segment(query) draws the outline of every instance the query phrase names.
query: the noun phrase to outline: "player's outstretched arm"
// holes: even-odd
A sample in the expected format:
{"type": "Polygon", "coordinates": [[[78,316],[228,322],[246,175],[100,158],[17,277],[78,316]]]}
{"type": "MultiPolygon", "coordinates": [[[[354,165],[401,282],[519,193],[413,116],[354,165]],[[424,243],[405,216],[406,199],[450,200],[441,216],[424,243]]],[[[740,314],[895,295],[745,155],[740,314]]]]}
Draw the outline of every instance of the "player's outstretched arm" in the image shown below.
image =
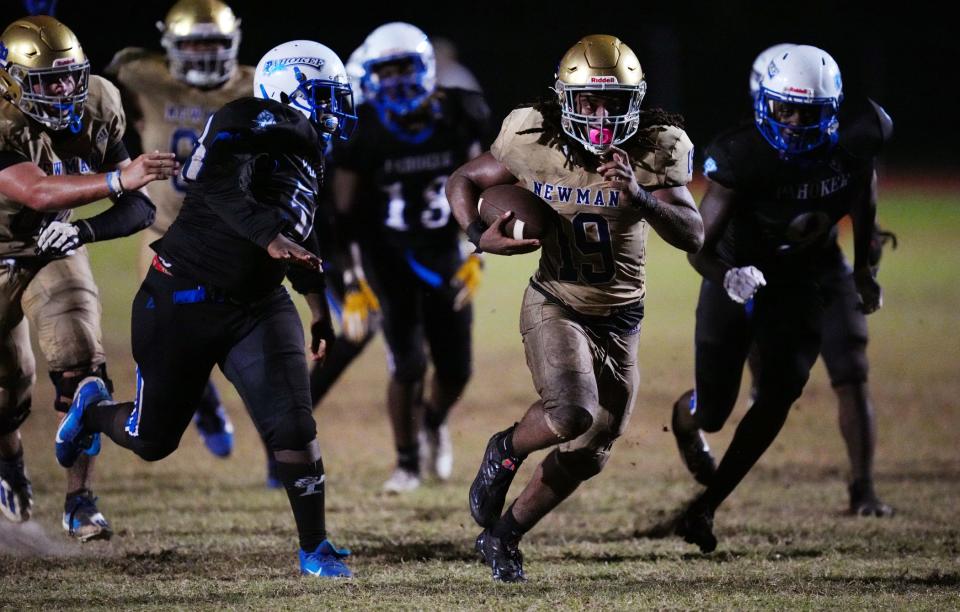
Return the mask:
{"type": "Polygon", "coordinates": [[[870,265],[870,242],[873,236],[875,226],[877,203],[877,176],[874,170],[869,188],[864,197],[855,202],[851,211],[851,215],[854,234],[854,280],[861,300],[860,309],[867,314],[873,313],[882,306],[882,290],[875,277],[874,272],[870,265]]]}
{"type": "Polygon", "coordinates": [[[702,247],[698,252],[688,255],[688,259],[693,267],[705,278],[719,284],[723,283],[725,275],[731,266],[724,262],[718,257],[716,249],[718,243],[723,234],[732,213],[736,194],[735,191],[709,180],[707,190],[700,204],[700,214],[702,218],[704,235],[702,247]]]}
{"type": "Polygon", "coordinates": [[[495,185],[516,183],[516,177],[488,151],[468,162],[456,170],[446,183],[446,195],[453,214],[470,241],[481,251],[504,255],[510,255],[529,252],[539,248],[540,241],[531,239],[517,240],[504,234],[501,226],[509,218],[510,212],[487,228],[480,218],[477,205],[481,193],[486,189],[495,185]]]}
{"type": "Polygon", "coordinates": [[[155,152],[142,155],[121,170],[89,175],[47,175],[37,164],[27,161],[12,165],[0,171],[0,193],[10,199],[39,212],[50,212],[78,207],[126,191],[136,190],[155,180],[170,179],[180,168],[172,153],[159,153],[155,152]]]}

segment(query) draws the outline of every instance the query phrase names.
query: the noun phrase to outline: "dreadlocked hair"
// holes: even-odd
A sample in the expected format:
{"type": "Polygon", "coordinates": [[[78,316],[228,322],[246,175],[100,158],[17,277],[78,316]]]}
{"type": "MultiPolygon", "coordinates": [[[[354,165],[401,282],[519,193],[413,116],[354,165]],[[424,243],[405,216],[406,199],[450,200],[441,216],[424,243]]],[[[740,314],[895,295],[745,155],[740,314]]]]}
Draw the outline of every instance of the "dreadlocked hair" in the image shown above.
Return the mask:
{"type": "MultiPolygon", "coordinates": [[[[542,98],[538,101],[521,105],[517,108],[531,107],[542,115],[542,123],[540,127],[519,131],[518,135],[541,133],[536,143],[559,150],[565,154],[565,167],[572,169],[577,166],[588,168],[595,167],[598,157],[588,151],[578,142],[572,139],[563,131],[561,123],[561,107],[557,98],[542,98]]],[[[646,166],[639,161],[648,154],[657,150],[657,134],[668,126],[684,129],[684,120],[681,114],[668,112],[659,108],[641,110],[638,132],[621,146],[634,162],[642,166],[646,166]]]]}

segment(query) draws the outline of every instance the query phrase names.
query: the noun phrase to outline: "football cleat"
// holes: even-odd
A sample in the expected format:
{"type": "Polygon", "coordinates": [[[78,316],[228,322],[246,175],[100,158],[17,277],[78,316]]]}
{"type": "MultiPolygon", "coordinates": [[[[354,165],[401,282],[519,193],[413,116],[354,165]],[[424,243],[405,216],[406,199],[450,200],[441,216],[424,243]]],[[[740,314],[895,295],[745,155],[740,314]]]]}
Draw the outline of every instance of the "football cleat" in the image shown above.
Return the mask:
{"type": "Polygon", "coordinates": [[[481,527],[490,527],[495,523],[502,513],[507,493],[518,468],[522,464],[522,459],[508,456],[504,449],[504,439],[512,434],[514,425],[506,430],[494,434],[489,441],[481,465],[469,491],[469,500],[471,515],[481,527]]]}
{"type": "Polygon", "coordinates": [[[698,429],[693,432],[685,432],[679,425],[679,411],[684,409],[683,402],[679,400],[673,406],[671,426],[682,461],[698,483],[708,486],[716,471],[716,464],[709,447],[701,431],[698,429]]]}
{"type": "Polygon", "coordinates": [[[268,489],[280,489],[284,488],[283,482],[280,478],[276,459],[272,456],[272,452],[269,452],[267,460],[267,470],[266,485],[268,489]]]}
{"type": "Polygon", "coordinates": [[[300,569],[301,575],[329,578],[348,578],[353,576],[343,559],[350,555],[349,549],[337,549],[330,541],[325,539],[311,553],[300,549],[299,554],[300,569]]]}
{"type": "Polygon", "coordinates": [[[22,455],[10,460],[0,459],[0,513],[14,523],[20,523],[29,520],[33,505],[33,497],[31,483],[26,475],[22,455]]]}
{"type": "Polygon", "coordinates": [[[717,540],[713,533],[714,511],[697,501],[693,501],[678,518],[675,527],[675,533],[688,543],[697,545],[702,553],[709,553],[715,551],[717,544],[717,540]]]}
{"type": "Polygon", "coordinates": [[[392,493],[402,493],[411,491],[417,489],[421,484],[421,479],[418,473],[399,467],[398,466],[384,483],[382,487],[385,492],[392,493]]]}
{"type": "Polygon", "coordinates": [[[63,418],[57,430],[55,441],[55,450],[58,463],[64,467],[71,467],[82,451],[93,456],[100,451],[99,433],[85,431],[83,425],[83,416],[86,409],[90,406],[105,401],[111,401],[112,398],[106,386],[101,378],[92,376],[84,379],[78,386],[69,409],[63,418]]]}
{"type": "Polygon", "coordinates": [[[501,582],[524,582],[526,579],[523,568],[523,556],[518,546],[520,540],[508,541],[495,536],[486,528],[476,539],[475,548],[480,557],[481,561],[491,568],[493,580],[501,582]]]}
{"type": "Polygon", "coordinates": [[[231,454],[233,447],[233,438],[234,428],[223,406],[219,405],[212,411],[198,410],[194,419],[196,427],[207,449],[215,456],[225,458],[231,454]]]}
{"type": "Polygon", "coordinates": [[[419,434],[420,463],[428,473],[433,475],[442,481],[448,481],[452,474],[453,458],[452,443],[448,425],[444,423],[437,430],[424,425],[419,434]]]}
{"type": "Polygon", "coordinates": [[[80,493],[72,495],[66,500],[62,523],[63,527],[69,535],[83,542],[95,540],[109,540],[113,534],[110,525],[96,506],[96,499],[89,490],[85,490],[80,493]]]}
{"type": "Polygon", "coordinates": [[[866,517],[870,516],[879,517],[888,517],[894,515],[894,509],[890,506],[882,502],[875,493],[872,483],[868,481],[856,480],[849,485],[850,505],[849,510],[852,515],[866,517]]]}

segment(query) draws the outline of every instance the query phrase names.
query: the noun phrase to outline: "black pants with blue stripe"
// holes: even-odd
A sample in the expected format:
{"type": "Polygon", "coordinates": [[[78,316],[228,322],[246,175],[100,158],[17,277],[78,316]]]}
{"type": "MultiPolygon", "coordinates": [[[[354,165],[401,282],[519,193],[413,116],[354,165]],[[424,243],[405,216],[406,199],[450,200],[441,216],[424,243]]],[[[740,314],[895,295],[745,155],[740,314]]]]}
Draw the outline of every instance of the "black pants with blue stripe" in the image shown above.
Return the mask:
{"type": "Polygon", "coordinates": [[[280,287],[258,301],[247,303],[232,301],[211,288],[187,279],[179,278],[151,269],[134,300],[132,314],[132,348],[138,371],[137,398],[124,426],[128,439],[123,444],[146,460],[159,460],[174,451],[191,420],[214,366],[218,365],[240,394],[259,432],[271,450],[303,450],[316,436],[316,426],[311,414],[311,401],[305,354],[304,334],[299,316],[286,290],[280,287]]]}
{"type": "Polygon", "coordinates": [[[458,311],[453,308],[456,291],[450,283],[463,261],[457,244],[408,249],[385,244],[375,244],[364,250],[364,266],[373,291],[381,302],[384,334],[390,353],[391,375],[401,383],[413,383],[421,380],[426,372],[428,347],[437,378],[451,386],[464,386],[470,377],[472,368],[471,347],[472,306],[468,304],[458,311]]]}

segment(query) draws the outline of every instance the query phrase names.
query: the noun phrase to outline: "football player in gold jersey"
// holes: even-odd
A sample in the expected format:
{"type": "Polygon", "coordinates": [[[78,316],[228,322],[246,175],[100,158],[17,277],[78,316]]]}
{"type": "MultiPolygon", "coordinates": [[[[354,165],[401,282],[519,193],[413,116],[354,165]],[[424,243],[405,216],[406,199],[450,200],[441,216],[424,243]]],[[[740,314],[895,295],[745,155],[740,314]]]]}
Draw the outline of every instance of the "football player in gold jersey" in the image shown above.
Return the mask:
{"type": "MultiPolygon", "coordinates": [[[[16,20],[0,34],[0,331],[0,512],[15,523],[30,519],[33,493],[23,465],[23,450],[18,429],[29,413],[35,366],[27,319],[36,327],[40,348],[46,359],[56,393],[55,408],[65,413],[81,380],[90,375],[107,376],[101,338],[99,299],[83,244],[128,235],[151,224],[155,207],[140,189],[150,182],[169,178],[178,168],[172,154],[144,154],[131,162],[121,139],[126,124],[118,90],[104,79],[90,75],[89,63],[74,33],[52,17],[38,16],[16,20]],[[71,224],[69,209],[110,197],[114,205],[98,215],[71,224]]],[[[100,446],[97,439],[83,459],[67,471],[67,496],[63,521],[64,529],[81,540],[111,537],[111,528],[97,508],[89,488],[93,459],[100,446]]]]}
{"type": "MultiPolygon", "coordinates": [[[[229,101],[249,95],[253,85],[253,67],[237,64],[240,35],[240,23],[229,6],[218,0],[179,0],[169,10],[164,21],[159,23],[166,55],[137,48],[126,48],[116,54],[107,71],[121,87],[126,114],[139,135],[143,150],[172,150],[181,162],[189,156],[209,116],[229,101]]],[[[179,212],[185,192],[185,184],[179,175],[151,187],[151,195],[157,207],[156,221],[142,235],[140,265],[141,273],[146,273],[155,254],[149,246],[164,234],[179,212]]],[[[210,382],[195,416],[195,424],[207,448],[216,456],[225,457],[231,453],[233,442],[233,428],[219,398],[216,387],[210,382]]]]}
{"type": "Polygon", "coordinates": [[[692,146],[677,115],[639,109],[646,87],[640,63],[629,47],[613,36],[595,35],[583,38],[565,54],[558,67],[555,98],[511,112],[489,152],[459,168],[447,183],[447,196],[457,220],[480,251],[509,255],[542,247],[540,263],[524,295],[520,324],[526,355],[540,399],[531,406],[519,423],[491,437],[469,496],[472,516],[484,528],[475,545],[498,581],[524,581],[519,539],[584,481],[600,472],[617,437],[624,431],[632,409],[638,377],[636,358],[645,291],[645,244],[651,226],[666,242],[689,253],[699,250],[703,237],[702,221],[686,185],[692,176],[692,146]],[[509,212],[485,229],[476,209],[479,193],[491,185],[516,183],[533,192],[558,213],[555,231],[540,240],[514,240],[501,230],[509,212]],[[527,454],[554,446],[513,504],[500,516],[512,478],[527,454]]]}

